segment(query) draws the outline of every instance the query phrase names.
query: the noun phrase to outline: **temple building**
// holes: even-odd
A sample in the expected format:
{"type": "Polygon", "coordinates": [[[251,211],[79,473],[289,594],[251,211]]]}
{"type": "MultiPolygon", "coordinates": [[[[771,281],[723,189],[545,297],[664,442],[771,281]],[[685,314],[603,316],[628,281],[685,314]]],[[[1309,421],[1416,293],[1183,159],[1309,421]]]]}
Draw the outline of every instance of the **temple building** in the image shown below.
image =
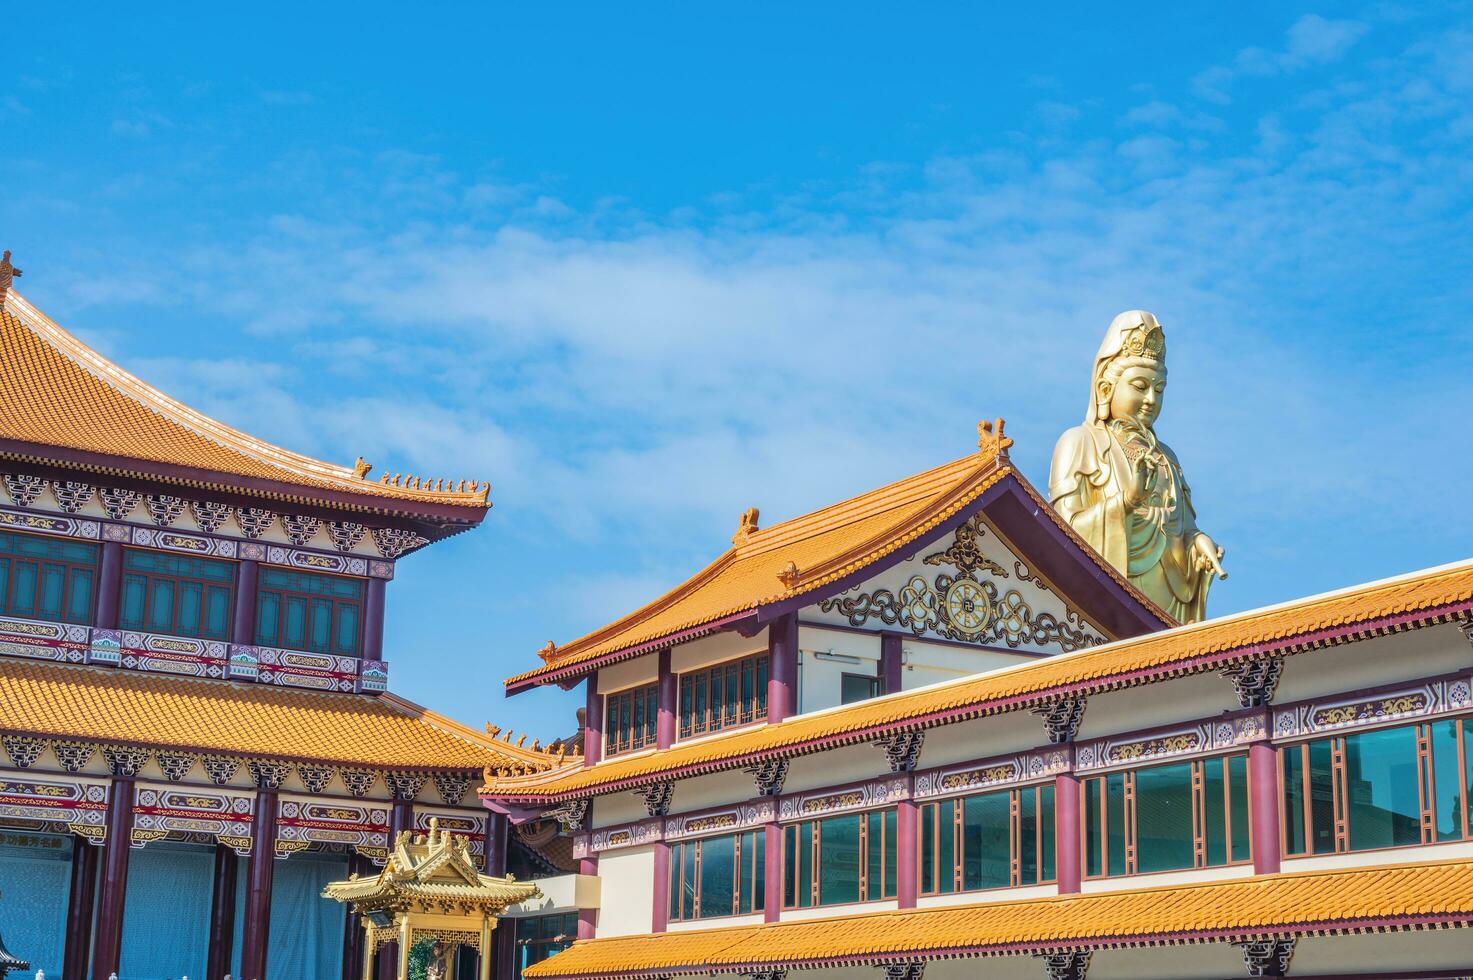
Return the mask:
{"type": "Polygon", "coordinates": [[[1224,549],[1200,530],[1180,461],[1153,431],[1165,386],[1164,336],[1154,316],[1134,310],[1115,319],[1095,363],[1086,422],[1061,438],[1046,494],[1015,468],[1001,421],[979,425],[977,450],[953,462],[804,516],[764,527],[755,508],[742,515],[730,546],[691,579],[597,632],[541,651],[540,661],[505,682],[509,694],[552,683],[586,690],[583,756],[533,771],[491,768],[480,798],[513,822],[556,819],[571,836],[582,875],[601,881],[602,904],[579,908],[578,943],[522,973],[537,980],[727,975],[822,980],[960,980],[979,976],[1047,980],[1176,980],[1268,976],[1454,979],[1473,974],[1473,649],[1473,561],[1213,619],[1206,611],[1208,585],[1225,574],[1224,549]]]}
{"type": "MultiPolygon", "coordinates": [[[[390,693],[392,651],[383,649],[386,598],[398,564],[423,546],[478,526],[489,508],[487,483],[372,476],[367,462],[338,465],[299,455],[223,425],[143,383],[63,330],[12,289],[8,252],[0,269],[0,855],[0,928],[10,951],[54,980],[178,978],[300,980],[365,977],[364,929],[342,905],[320,894],[331,881],[375,874],[404,831],[423,834],[434,825],[488,875],[554,876],[573,866],[569,841],[533,822],[510,832],[505,819],[487,812],[473,792],[486,767],[528,774],[576,757],[577,739],[548,750],[469,729],[390,693]]],[[[515,928],[498,929],[498,978],[515,973],[515,928]]],[[[398,955],[389,941],[376,975],[395,977],[398,955]]],[[[475,955],[462,955],[457,975],[479,976],[475,955]]]]}

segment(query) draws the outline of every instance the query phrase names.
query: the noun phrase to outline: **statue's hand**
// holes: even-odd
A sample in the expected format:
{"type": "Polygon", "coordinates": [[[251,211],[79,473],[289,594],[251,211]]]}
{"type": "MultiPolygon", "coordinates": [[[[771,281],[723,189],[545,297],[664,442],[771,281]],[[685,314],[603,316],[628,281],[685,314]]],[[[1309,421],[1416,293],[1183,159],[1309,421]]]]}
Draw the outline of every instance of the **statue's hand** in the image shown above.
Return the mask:
{"type": "Polygon", "coordinates": [[[1193,565],[1198,570],[1212,572],[1220,579],[1224,579],[1228,577],[1221,563],[1221,559],[1224,553],[1207,534],[1199,532],[1193,541],[1192,547],[1193,565]]]}

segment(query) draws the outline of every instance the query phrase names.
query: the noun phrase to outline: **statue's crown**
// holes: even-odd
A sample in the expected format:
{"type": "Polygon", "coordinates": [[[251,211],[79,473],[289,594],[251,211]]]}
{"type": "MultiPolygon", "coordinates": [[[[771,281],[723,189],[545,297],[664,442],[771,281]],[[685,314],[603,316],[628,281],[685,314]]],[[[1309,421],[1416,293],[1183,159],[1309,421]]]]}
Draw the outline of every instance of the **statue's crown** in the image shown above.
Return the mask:
{"type": "Polygon", "coordinates": [[[1165,354],[1165,345],[1164,334],[1158,324],[1141,324],[1124,336],[1119,356],[1135,357],[1164,362],[1165,354]]]}

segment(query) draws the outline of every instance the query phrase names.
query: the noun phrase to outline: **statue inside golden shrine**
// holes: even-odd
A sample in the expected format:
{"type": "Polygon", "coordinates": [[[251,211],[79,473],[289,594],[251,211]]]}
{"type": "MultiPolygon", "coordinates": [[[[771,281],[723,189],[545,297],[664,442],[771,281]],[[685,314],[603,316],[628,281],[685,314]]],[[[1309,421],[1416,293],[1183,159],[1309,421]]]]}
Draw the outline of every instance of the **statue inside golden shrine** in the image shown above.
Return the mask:
{"type": "Polygon", "coordinates": [[[1167,380],[1164,332],[1155,315],[1135,309],[1114,318],[1094,361],[1089,407],[1083,424],[1065,431],[1055,447],[1048,491],[1054,508],[1089,543],[1138,588],[1180,623],[1204,620],[1207,595],[1213,577],[1227,578],[1221,563],[1223,550],[1197,526],[1189,489],[1174,451],[1156,437],[1153,426],[1160,413],[1167,380]]]}

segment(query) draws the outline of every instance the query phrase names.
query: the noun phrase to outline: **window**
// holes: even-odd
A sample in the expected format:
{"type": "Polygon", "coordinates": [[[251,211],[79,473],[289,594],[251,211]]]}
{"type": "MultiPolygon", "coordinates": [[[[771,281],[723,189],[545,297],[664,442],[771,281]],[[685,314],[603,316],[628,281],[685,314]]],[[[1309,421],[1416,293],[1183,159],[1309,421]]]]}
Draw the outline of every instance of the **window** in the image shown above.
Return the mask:
{"type": "Polygon", "coordinates": [[[1240,754],[1108,774],[1085,779],[1085,876],[1104,877],[1240,863],[1251,860],[1248,807],[1247,756],[1240,754]]]}
{"type": "Polygon", "coordinates": [[[671,846],[669,920],[680,921],[761,912],[764,907],[764,866],[765,834],[759,829],[738,834],[677,843],[671,846]]]}
{"type": "Polygon", "coordinates": [[[876,676],[846,673],[841,677],[841,704],[848,704],[867,700],[873,698],[878,697],[881,692],[881,679],[876,676]]]}
{"type": "Polygon", "coordinates": [[[824,818],[784,827],[784,908],[800,908],[871,901],[896,897],[896,809],[888,809],[824,818]]]}
{"type": "Polygon", "coordinates": [[[1040,785],[924,804],[920,808],[921,894],[936,894],[1038,884],[1055,880],[1054,786],[1040,785]]]}
{"type": "Polygon", "coordinates": [[[516,977],[520,978],[524,970],[568,948],[577,937],[578,913],[565,913],[556,915],[513,919],[517,954],[516,977]]]}
{"type": "Polygon", "coordinates": [[[363,580],[337,576],[262,567],[258,578],[256,644],[335,655],[358,656],[360,651],[365,587],[363,580]]]}
{"type": "Polygon", "coordinates": [[[769,658],[765,653],[680,675],[679,694],[680,738],[704,734],[766,719],[769,658]]]}
{"type": "Polygon", "coordinates": [[[610,755],[656,745],[658,712],[658,683],[606,695],[606,733],[605,752],[610,755]]]}
{"type": "Polygon", "coordinates": [[[0,531],[0,613],[25,618],[89,625],[93,622],[99,546],[87,543],[0,531]]]}
{"type": "Polygon", "coordinates": [[[236,570],[233,562],[148,551],[128,549],[124,551],[120,621],[122,628],[190,637],[220,640],[229,640],[236,570]]]}
{"type": "Polygon", "coordinates": [[[1447,720],[1370,731],[1318,740],[1281,749],[1284,807],[1284,847],[1288,855],[1325,854],[1463,840],[1471,838],[1467,808],[1473,788],[1473,761],[1469,757],[1468,741],[1473,719],[1447,720]]]}

